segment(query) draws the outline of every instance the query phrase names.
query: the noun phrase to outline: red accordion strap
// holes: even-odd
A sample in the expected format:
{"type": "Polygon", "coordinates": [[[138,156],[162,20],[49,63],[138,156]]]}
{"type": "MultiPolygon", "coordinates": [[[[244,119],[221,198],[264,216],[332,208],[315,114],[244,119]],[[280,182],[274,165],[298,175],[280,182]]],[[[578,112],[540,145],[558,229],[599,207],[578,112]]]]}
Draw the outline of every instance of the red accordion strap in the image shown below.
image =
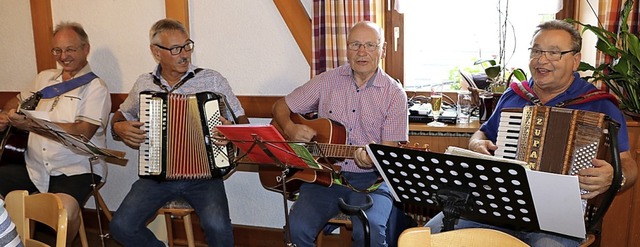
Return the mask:
{"type": "MultiPolygon", "coordinates": [[[[604,90],[594,89],[575,98],[569,100],[563,101],[555,105],[555,107],[562,107],[570,105],[576,105],[603,99],[608,99],[617,106],[619,105],[617,98],[604,90]]],[[[523,81],[521,82],[514,82],[510,84],[510,88],[517,94],[521,97],[528,100],[536,105],[541,105],[540,101],[533,91],[529,86],[527,81],[523,81]]]]}

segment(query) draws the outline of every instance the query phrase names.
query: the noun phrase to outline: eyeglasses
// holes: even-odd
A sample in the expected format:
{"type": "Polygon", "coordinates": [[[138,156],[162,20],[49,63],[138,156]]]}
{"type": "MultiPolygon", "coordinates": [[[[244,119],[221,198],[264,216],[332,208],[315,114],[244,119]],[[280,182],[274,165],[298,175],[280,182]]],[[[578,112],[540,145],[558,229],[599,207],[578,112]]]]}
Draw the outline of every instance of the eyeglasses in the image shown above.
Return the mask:
{"type": "Polygon", "coordinates": [[[561,60],[562,56],[565,54],[572,52],[576,52],[575,50],[561,51],[546,51],[538,49],[533,48],[529,48],[530,52],[530,57],[531,59],[535,59],[539,58],[544,54],[546,58],[547,59],[551,61],[557,61],[561,60]]]}
{"type": "Polygon", "coordinates": [[[193,50],[194,46],[194,41],[190,40],[185,41],[187,42],[182,46],[173,46],[169,48],[157,44],[153,44],[157,47],[161,49],[167,50],[169,51],[171,55],[177,55],[181,53],[183,49],[187,52],[191,52],[193,50]]]}
{"type": "Polygon", "coordinates": [[[52,55],[57,56],[61,55],[63,52],[68,54],[77,52],[80,49],[85,45],[83,44],[77,47],[68,47],[63,50],[59,48],[52,48],[51,51],[52,55]]]}
{"type": "Polygon", "coordinates": [[[379,43],[367,42],[368,43],[353,42],[348,44],[347,45],[348,49],[354,51],[358,51],[362,45],[363,47],[364,45],[365,50],[369,52],[372,52],[376,50],[380,45],[379,43]]]}

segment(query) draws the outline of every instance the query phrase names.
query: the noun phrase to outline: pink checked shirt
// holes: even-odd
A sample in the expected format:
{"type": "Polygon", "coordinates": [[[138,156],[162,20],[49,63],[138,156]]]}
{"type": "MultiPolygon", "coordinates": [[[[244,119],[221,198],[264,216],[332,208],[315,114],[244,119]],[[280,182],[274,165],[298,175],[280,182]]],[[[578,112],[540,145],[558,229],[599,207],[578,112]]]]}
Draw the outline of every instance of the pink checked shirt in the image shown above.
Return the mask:
{"type": "MultiPolygon", "coordinates": [[[[328,71],[314,77],[310,81],[299,87],[285,97],[286,103],[294,113],[301,113],[318,112],[318,117],[331,119],[344,125],[347,133],[347,145],[363,146],[370,143],[381,143],[381,141],[408,141],[408,120],[407,97],[401,85],[379,68],[373,77],[362,87],[357,87],[350,64],[347,64],[332,70],[328,71]]],[[[375,169],[360,169],[351,158],[335,164],[342,166],[342,171],[353,172],[373,172],[375,169]]]]}

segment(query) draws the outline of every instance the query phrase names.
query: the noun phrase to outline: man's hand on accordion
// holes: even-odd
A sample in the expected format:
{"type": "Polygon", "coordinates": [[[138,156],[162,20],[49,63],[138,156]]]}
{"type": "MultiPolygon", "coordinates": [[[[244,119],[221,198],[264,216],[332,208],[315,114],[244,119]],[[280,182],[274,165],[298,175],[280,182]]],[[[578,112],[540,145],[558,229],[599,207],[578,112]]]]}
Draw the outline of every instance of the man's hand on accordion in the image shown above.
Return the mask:
{"type": "MultiPolygon", "coordinates": [[[[215,128],[211,130],[210,130],[212,134],[212,141],[217,145],[224,146],[222,145],[227,145],[229,142],[226,138],[220,131],[215,128]]],[[[219,118],[223,126],[224,125],[229,125],[233,124],[233,122],[228,120],[222,116],[219,118]]]]}
{"type": "Polygon", "coordinates": [[[142,122],[134,121],[119,121],[112,124],[112,131],[128,146],[135,149],[139,148],[141,143],[145,141],[145,132],[139,128],[144,125],[142,122]]]}
{"type": "Polygon", "coordinates": [[[611,185],[613,177],[613,167],[607,162],[603,160],[597,159],[593,159],[592,163],[594,167],[580,170],[578,174],[579,176],[580,188],[589,191],[588,193],[582,195],[582,199],[591,199],[598,195],[606,192],[611,185]]]}
{"type": "Polygon", "coordinates": [[[471,139],[469,145],[469,150],[480,153],[484,154],[488,154],[491,155],[493,151],[494,151],[498,148],[492,141],[484,139],[471,139]]]}

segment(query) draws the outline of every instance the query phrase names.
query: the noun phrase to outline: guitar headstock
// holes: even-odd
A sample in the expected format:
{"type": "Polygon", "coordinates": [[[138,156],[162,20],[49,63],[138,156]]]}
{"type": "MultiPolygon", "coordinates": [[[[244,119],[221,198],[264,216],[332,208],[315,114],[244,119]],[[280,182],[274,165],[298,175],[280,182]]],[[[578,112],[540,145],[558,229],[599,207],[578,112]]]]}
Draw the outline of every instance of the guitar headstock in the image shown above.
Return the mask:
{"type": "Polygon", "coordinates": [[[429,144],[425,144],[415,143],[411,144],[410,142],[402,142],[404,143],[399,143],[399,147],[409,149],[415,150],[422,151],[430,152],[430,148],[429,144]]]}
{"type": "Polygon", "coordinates": [[[20,103],[19,109],[22,110],[35,110],[36,107],[39,101],[42,97],[42,93],[40,92],[36,92],[26,99],[20,103]]]}

